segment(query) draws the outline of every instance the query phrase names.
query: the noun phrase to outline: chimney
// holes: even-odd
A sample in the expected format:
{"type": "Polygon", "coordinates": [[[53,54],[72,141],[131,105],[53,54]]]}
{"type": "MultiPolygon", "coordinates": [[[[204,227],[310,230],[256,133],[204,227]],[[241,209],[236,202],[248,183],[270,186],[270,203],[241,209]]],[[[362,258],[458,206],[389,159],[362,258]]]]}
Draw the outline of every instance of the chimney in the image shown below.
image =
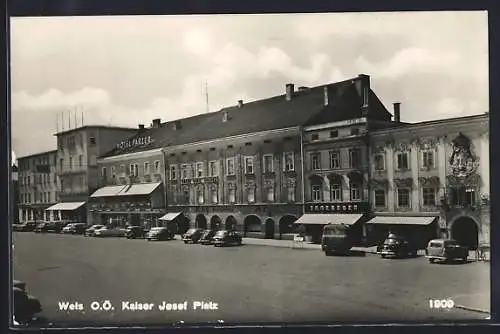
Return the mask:
{"type": "Polygon", "coordinates": [[[298,86],[298,91],[301,92],[308,90],[309,90],[309,87],[304,86],[300,86],[299,88],[298,86]]]}
{"type": "Polygon", "coordinates": [[[363,74],[359,74],[357,79],[355,83],[355,86],[361,99],[362,103],[362,108],[368,108],[369,95],[370,89],[370,77],[367,75],[363,74]]]}
{"type": "Polygon", "coordinates": [[[228,111],[224,111],[223,114],[223,123],[227,122],[229,120],[229,116],[228,111]]]}
{"type": "Polygon", "coordinates": [[[399,102],[395,102],[397,103],[393,103],[394,117],[394,122],[400,123],[400,107],[401,103],[399,102]]]}
{"type": "Polygon", "coordinates": [[[152,127],[155,128],[159,128],[160,126],[161,119],[159,118],[155,119],[153,119],[152,123],[152,127]]]}
{"type": "Polygon", "coordinates": [[[178,121],[174,121],[173,125],[173,129],[176,130],[177,130],[181,129],[182,125],[180,120],[176,120],[178,121]]]}
{"type": "Polygon", "coordinates": [[[329,92],[329,88],[328,86],[324,86],[324,106],[328,106],[329,104],[329,99],[330,97],[329,92]]]}
{"type": "Polygon", "coordinates": [[[292,97],[294,90],[294,84],[290,83],[289,83],[285,85],[286,89],[286,100],[289,101],[293,98],[292,97]]]}
{"type": "Polygon", "coordinates": [[[140,124],[139,123],[138,128],[142,130],[143,129],[145,128],[144,124],[140,124]]]}
{"type": "Polygon", "coordinates": [[[238,106],[240,109],[243,105],[243,100],[238,100],[238,106]]]}

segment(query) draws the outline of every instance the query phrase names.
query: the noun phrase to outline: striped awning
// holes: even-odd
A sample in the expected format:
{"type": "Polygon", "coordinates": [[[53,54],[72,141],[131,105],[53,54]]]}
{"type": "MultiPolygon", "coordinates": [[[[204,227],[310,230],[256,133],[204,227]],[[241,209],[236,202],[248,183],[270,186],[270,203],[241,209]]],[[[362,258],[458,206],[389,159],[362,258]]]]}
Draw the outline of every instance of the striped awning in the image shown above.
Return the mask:
{"type": "Polygon", "coordinates": [[[160,220],[171,221],[178,217],[181,213],[182,212],[178,212],[176,213],[168,213],[163,216],[158,219],[160,220]]]}
{"type": "Polygon", "coordinates": [[[85,205],[86,202],[60,202],[62,203],[58,203],[46,209],[46,211],[72,211],[77,209],[84,205],[85,205]]]}
{"type": "Polygon", "coordinates": [[[304,214],[293,224],[314,225],[341,224],[352,225],[356,223],[363,215],[361,214],[304,214]]]}
{"type": "Polygon", "coordinates": [[[121,191],[125,189],[126,185],[122,185],[118,186],[106,186],[99,189],[94,192],[90,197],[94,198],[103,197],[110,197],[117,196],[121,191]]]}
{"type": "Polygon", "coordinates": [[[379,216],[374,218],[367,222],[367,224],[373,224],[396,225],[428,225],[435,221],[438,217],[433,216],[429,217],[421,217],[409,216],[407,217],[403,216],[379,216]]]}

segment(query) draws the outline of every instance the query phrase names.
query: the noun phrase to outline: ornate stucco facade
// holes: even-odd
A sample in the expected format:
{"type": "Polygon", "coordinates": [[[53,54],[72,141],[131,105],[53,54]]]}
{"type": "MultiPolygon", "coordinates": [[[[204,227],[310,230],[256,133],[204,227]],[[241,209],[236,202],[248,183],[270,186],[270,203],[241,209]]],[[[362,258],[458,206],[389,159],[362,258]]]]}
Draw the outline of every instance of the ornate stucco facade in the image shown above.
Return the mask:
{"type": "Polygon", "coordinates": [[[411,124],[394,128],[376,131],[371,134],[370,146],[371,204],[375,215],[400,216],[437,216],[441,235],[457,239],[473,248],[479,243],[489,243],[490,233],[490,212],[489,197],[490,193],[489,136],[489,114],[482,115],[411,124]]]}

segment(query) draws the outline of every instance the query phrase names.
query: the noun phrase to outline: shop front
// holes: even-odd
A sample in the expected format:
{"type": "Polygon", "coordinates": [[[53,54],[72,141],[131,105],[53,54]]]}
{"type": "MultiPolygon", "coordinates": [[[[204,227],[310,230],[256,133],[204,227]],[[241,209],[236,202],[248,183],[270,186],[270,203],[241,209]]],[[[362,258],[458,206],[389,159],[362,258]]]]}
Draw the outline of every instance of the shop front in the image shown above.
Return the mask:
{"type": "Polygon", "coordinates": [[[86,206],[86,202],[60,202],[45,209],[45,215],[47,220],[54,221],[69,221],[81,223],[87,223],[86,206]]]}
{"type": "Polygon", "coordinates": [[[116,186],[107,186],[99,189],[91,195],[91,200],[89,206],[89,214],[92,218],[94,224],[101,224],[118,227],[135,226],[143,226],[147,228],[156,226],[160,226],[159,218],[164,215],[163,202],[162,183],[145,183],[141,184],[136,184],[116,186]]]}
{"type": "Polygon", "coordinates": [[[367,236],[370,244],[377,245],[383,243],[389,234],[392,233],[403,236],[416,245],[420,249],[426,248],[428,242],[432,239],[438,238],[440,229],[438,222],[440,217],[434,216],[376,216],[366,223],[367,236]]]}
{"type": "Polygon", "coordinates": [[[362,244],[366,234],[364,228],[364,223],[368,218],[368,211],[369,205],[365,202],[347,202],[345,203],[316,203],[306,205],[305,212],[294,224],[297,226],[302,226],[306,236],[306,240],[309,240],[314,243],[320,243],[323,231],[323,227],[330,224],[349,225],[352,233],[357,236],[357,243],[362,244]]]}

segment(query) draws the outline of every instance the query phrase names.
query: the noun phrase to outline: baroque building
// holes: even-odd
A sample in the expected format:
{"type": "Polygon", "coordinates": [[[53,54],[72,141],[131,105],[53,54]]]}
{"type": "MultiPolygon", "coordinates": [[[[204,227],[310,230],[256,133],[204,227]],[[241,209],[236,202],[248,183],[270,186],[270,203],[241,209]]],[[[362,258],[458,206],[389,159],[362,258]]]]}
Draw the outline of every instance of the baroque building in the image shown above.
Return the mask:
{"type": "Polygon", "coordinates": [[[19,221],[22,222],[37,220],[49,220],[55,218],[48,214],[45,210],[58,201],[58,186],[59,180],[56,169],[57,159],[57,150],[43,152],[18,158],[18,209],[19,221]]]}
{"type": "Polygon", "coordinates": [[[371,203],[375,218],[369,222],[373,230],[378,230],[385,234],[388,229],[406,228],[410,230],[415,237],[423,242],[431,236],[442,236],[451,237],[474,249],[480,243],[489,243],[490,216],[489,193],[489,114],[409,124],[401,124],[392,128],[375,131],[370,136],[371,190],[371,203]]]}
{"type": "Polygon", "coordinates": [[[97,157],[111,150],[116,143],[134,134],[136,130],[128,128],[107,126],[83,126],[78,128],[62,131],[55,134],[57,138],[57,174],[59,178],[59,197],[57,203],[46,209],[50,214],[58,219],[92,223],[91,216],[89,220],[87,216],[86,203],[91,193],[98,188],[98,178],[97,157]]]}

